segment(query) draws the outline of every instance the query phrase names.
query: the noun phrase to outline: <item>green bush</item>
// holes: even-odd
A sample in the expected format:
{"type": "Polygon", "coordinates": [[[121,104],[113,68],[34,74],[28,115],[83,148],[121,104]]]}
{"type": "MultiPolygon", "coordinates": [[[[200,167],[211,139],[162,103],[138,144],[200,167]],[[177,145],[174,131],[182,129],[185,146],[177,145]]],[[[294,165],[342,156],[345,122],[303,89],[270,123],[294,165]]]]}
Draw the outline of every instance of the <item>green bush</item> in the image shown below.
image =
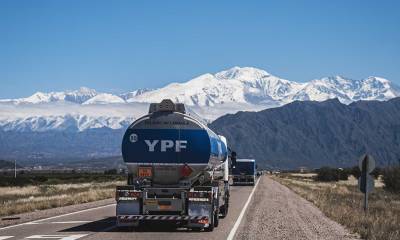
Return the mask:
{"type": "Polygon", "coordinates": [[[327,167],[323,167],[321,168],[316,170],[317,175],[316,178],[317,181],[328,182],[332,181],[347,180],[348,178],[348,172],[343,170],[344,169],[339,169],[327,167]]]}
{"type": "Polygon", "coordinates": [[[383,170],[381,168],[377,167],[369,174],[373,176],[374,176],[375,180],[376,179],[381,175],[383,174],[383,170]]]}
{"type": "Polygon", "coordinates": [[[108,169],[110,170],[106,170],[105,169],[104,174],[111,175],[116,175],[118,173],[117,169],[108,169]]]}
{"type": "MultiPolygon", "coordinates": [[[[353,175],[357,180],[361,175],[361,169],[360,171],[359,166],[355,166],[349,169],[344,169],[349,172],[349,175],[353,175]]],[[[372,176],[376,179],[381,175],[383,174],[382,172],[383,170],[381,168],[377,167],[369,174],[372,176]]]]}
{"type": "Polygon", "coordinates": [[[400,193],[400,166],[396,166],[398,167],[392,167],[388,168],[383,171],[383,181],[385,186],[383,187],[387,190],[391,192],[400,193]]]}
{"type": "Polygon", "coordinates": [[[361,175],[361,172],[359,168],[359,166],[355,166],[351,168],[350,171],[351,173],[349,174],[353,175],[357,180],[361,175]]]}

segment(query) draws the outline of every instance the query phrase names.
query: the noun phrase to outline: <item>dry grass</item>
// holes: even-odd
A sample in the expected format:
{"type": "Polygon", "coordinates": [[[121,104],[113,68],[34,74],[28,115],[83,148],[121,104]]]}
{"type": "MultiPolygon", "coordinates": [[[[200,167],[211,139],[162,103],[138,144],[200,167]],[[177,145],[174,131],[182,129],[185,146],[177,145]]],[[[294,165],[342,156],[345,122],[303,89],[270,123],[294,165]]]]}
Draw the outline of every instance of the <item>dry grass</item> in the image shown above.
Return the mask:
{"type": "Polygon", "coordinates": [[[369,210],[366,216],[363,210],[363,194],[357,189],[357,181],[351,178],[347,181],[342,181],[335,183],[322,183],[313,181],[306,177],[302,179],[299,175],[293,176],[289,174],[272,177],[276,180],[285,185],[306,199],[314,203],[327,216],[345,226],[352,231],[359,234],[363,239],[400,239],[400,195],[393,194],[383,190],[381,181],[377,179],[375,191],[369,195],[369,210]]]}
{"type": "Polygon", "coordinates": [[[83,203],[110,198],[112,198],[115,194],[115,186],[123,184],[126,182],[114,181],[113,182],[103,183],[62,184],[18,187],[0,187],[0,216],[5,216],[32,211],[83,203]]]}

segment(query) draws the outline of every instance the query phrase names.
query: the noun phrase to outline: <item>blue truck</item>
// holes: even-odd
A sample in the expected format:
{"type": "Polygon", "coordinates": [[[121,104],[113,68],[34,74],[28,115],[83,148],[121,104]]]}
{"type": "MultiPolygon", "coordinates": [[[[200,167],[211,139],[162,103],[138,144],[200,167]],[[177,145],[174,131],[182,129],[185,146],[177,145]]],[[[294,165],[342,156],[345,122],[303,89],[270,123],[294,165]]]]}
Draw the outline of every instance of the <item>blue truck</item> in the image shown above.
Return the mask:
{"type": "Polygon", "coordinates": [[[256,174],[257,174],[256,167],[256,163],[255,159],[237,159],[235,163],[231,173],[232,177],[233,185],[253,185],[255,184],[256,174]]]}
{"type": "Polygon", "coordinates": [[[235,161],[236,152],[229,151],[225,137],[217,135],[199,120],[187,113],[183,104],[175,103],[168,99],[150,105],[149,114],[138,119],[129,126],[124,135],[122,142],[122,155],[128,170],[128,181],[127,185],[116,187],[116,204],[117,226],[130,226],[137,227],[146,222],[168,222],[192,229],[211,231],[218,226],[219,218],[227,215],[229,207],[229,175],[230,161],[235,161]]]}

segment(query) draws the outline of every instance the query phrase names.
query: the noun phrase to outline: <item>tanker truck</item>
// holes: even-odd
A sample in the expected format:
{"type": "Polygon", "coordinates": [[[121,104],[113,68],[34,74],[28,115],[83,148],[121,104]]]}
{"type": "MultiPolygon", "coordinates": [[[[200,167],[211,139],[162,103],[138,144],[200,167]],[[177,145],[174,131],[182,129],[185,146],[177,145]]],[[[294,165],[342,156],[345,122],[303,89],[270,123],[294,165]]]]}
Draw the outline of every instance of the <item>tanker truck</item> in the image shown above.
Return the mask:
{"type": "Polygon", "coordinates": [[[117,226],[130,226],[137,227],[144,223],[155,222],[167,222],[194,230],[200,230],[211,231],[218,226],[219,220],[227,215],[229,206],[229,169],[231,160],[230,156],[236,157],[228,149],[225,137],[217,135],[204,124],[186,111],[184,105],[167,99],[159,103],[150,104],[149,113],[133,122],[125,132],[122,142],[122,155],[128,170],[128,180],[126,186],[116,186],[116,215],[117,226]]]}

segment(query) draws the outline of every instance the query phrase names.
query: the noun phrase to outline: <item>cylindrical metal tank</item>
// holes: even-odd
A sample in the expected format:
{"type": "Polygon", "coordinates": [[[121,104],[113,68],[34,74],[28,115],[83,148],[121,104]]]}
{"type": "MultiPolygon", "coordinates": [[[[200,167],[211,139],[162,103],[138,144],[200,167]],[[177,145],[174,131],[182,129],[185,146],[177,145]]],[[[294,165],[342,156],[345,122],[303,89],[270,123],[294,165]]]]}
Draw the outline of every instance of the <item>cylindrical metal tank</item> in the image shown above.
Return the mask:
{"type": "Polygon", "coordinates": [[[198,176],[204,171],[214,168],[227,159],[227,147],[221,138],[199,121],[185,113],[184,105],[173,104],[171,100],[165,100],[159,104],[151,104],[149,114],[137,120],[126,130],[122,143],[122,155],[130,173],[135,177],[139,177],[139,168],[150,168],[152,182],[156,184],[176,184],[182,180],[192,180],[198,176]]]}

